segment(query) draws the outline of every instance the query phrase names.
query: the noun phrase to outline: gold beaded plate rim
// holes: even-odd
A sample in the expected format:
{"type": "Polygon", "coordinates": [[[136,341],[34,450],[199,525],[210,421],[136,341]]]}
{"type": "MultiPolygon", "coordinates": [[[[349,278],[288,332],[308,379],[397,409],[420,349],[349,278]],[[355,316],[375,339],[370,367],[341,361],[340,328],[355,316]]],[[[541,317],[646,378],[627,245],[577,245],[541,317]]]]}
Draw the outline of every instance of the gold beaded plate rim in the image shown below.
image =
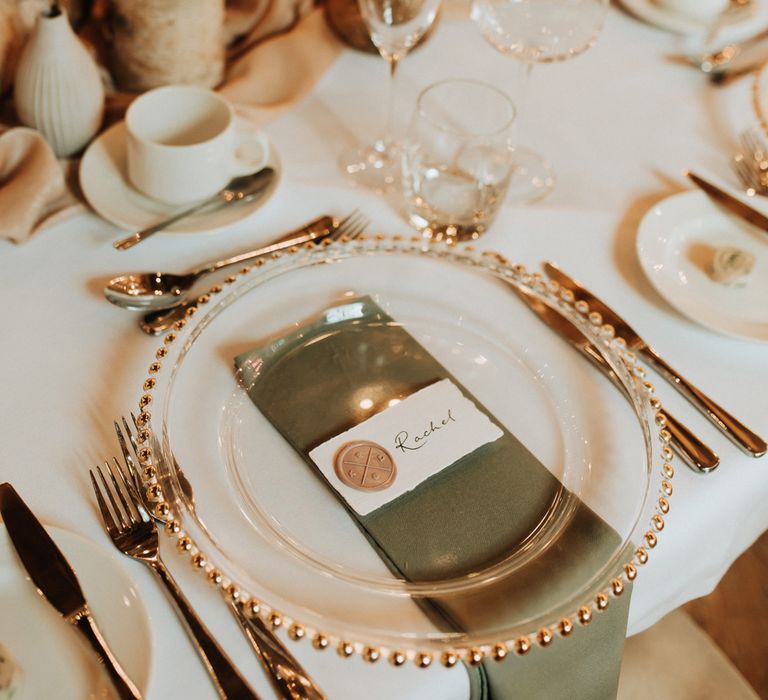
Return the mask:
{"type": "MultiPolygon", "coordinates": [[[[487,659],[500,661],[511,656],[524,656],[534,647],[547,648],[558,638],[567,638],[577,629],[589,624],[595,615],[607,611],[611,600],[622,595],[649,559],[649,551],[657,547],[659,534],[664,528],[672,493],[673,455],[669,445],[671,437],[665,426],[663,408],[635,355],[626,349],[626,343],[584,302],[576,301],[571,292],[520,265],[513,265],[500,254],[490,251],[479,252],[470,246],[460,250],[454,246],[427,241],[419,237],[406,238],[377,236],[371,239],[365,237],[317,246],[313,242],[303,248],[322,262],[334,257],[340,259],[351,254],[402,253],[423,254],[476,265],[519,286],[544,294],[561,308],[568,308],[596,328],[600,344],[616,353],[623,365],[641,388],[634,400],[646,403],[646,412],[654,414],[660,448],[656,475],[660,484],[655,494],[646,493],[646,500],[654,497],[652,512],[640,544],[630,559],[618,562],[614,571],[591,598],[574,607],[572,613],[515,638],[494,640],[472,646],[455,646],[438,643],[438,648],[405,643],[401,646],[379,644],[376,640],[346,638],[303,623],[251,595],[235,581],[227,577],[184,530],[177,514],[165,498],[157,478],[152,445],[159,444],[152,432],[150,408],[158,376],[171,347],[185,331],[188,319],[228,286],[281,257],[278,253],[270,260],[259,260],[255,265],[243,268],[199,297],[198,304],[190,308],[187,318],[178,322],[166,333],[149,366],[138,405],[139,455],[144,483],[155,503],[155,514],[166,523],[165,532],[176,544],[176,549],[226,597],[241,602],[247,614],[260,617],[274,628],[284,627],[292,640],[312,639],[312,647],[320,651],[333,647],[344,658],[360,655],[370,664],[386,657],[393,666],[401,666],[410,661],[420,668],[428,668],[437,658],[444,667],[452,667],[460,662],[476,665],[487,659]]],[[[286,255],[295,255],[304,249],[291,248],[286,255]]]]}

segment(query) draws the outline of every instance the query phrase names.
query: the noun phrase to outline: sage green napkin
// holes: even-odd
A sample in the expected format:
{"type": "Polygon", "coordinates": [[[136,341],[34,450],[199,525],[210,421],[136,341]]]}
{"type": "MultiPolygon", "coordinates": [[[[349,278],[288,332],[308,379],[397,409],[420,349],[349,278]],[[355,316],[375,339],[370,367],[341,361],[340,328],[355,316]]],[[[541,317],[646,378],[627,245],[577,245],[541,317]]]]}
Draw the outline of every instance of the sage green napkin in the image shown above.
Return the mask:
{"type": "MultiPolygon", "coordinates": [[[[617,533],[571,493],[502,425],[503,437],[478,448],[404,494],[364,516],[353,511],[307,456],[315,447],[358,424],[396,398],[400,399],[447,377],[483,412],[492,416],[472,394],[400,326],[367,296],[324,313],[323,317],[236,358],[241,381],[255,404],[337,497],[388,567],[397,575],[411,581],[444,580],[482,571],[524,547],[527,539],[553,511],[566,511],[569,517],[556,536],[535,558],[494,582],[463,593],[435,596],[419,602],[438,628],[448,631],[487,631],[503,626],[504,619],[534,617],[589,582],[597,568],[621,542],[617,533]],[[361,412],[356,394],[363,385],[374,404],[370,412],[361,412]]],[[[534,648],[525,659],[510,658],[502,662],[486,661],[479,668],[469,669],[473,699],[564,698],[597,700],[615,698],[626,627],[629,590],[586,628],[574,630],[572,640],[555,639],[549,649],[534,648]]]]}

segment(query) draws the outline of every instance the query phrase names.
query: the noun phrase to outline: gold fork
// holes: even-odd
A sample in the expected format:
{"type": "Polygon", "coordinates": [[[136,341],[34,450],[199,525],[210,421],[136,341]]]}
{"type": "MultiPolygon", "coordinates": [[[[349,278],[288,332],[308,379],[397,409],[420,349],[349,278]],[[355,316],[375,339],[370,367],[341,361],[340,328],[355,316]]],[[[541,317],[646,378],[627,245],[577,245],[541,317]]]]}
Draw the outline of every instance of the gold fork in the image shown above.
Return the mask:
{"type": "MultiPolygon", "coordinates": [[[[241,602],[226,598],[228,606],[265,669],[278,693],[287,700],[325,700],[325,695],[297,660],[262,620],[257,616],[247,616],[241,602]]],[[[134,433],[139,431],[135,416],[131,413],[133,430],[124,416],[121,420],[123,428],[115,421],[114,426],[125,464],[134,483],[138,485],[138,489],[146,510],[159,522],[165,524],[166,520],[158,515],[149,499],[146,489],[142,487],[138,467],[138,446],[134,433]],[[132,446],[130,451],[127,442],[132,446]]],[[[174,468],[180,489],[189,507],[194,508],[194,493],[191,485],[174,459],[174,468]]],[[[161,453],[154,433],[149,433],[155,459],[161,459],[161,453]]],[[[166,470],[162,468],[161,473],[166,474],[166,470]]]]}
{"type": "Polygon", "coordinates": [[[92,484],[105,527],[116,548],[122,553],[146,564],[165,586],[188,632],[192,638],[219,695],[224,700],[258,700],[256,693],[251,689],[199,618],[165,566],[160,555],[157,527],[142,503],[132,478],[125,473],[117,459],[113,459],[114,467],[106,461],[104,472],[98,465],[95,470],[89,470],[92,484]],[[109,484],[104,474],[105,470],[109,478],[109,484]]]}
{"type": "MultiPolygon", "coordinates": [[[[176,321],[185,317],[188,308],[197,304],[197,297],[195,296],[170,308],[150,312],[145,314],[140,321],[139,325],[144,332],[151,335],[158,335],[170,329],[176,321]]],[[[337,222],[323,240],[336,241],[344,236],[353,239],[360,235],[370,223],[367,217],[358,210],[354,210],[347,216],[337,222]]]]}

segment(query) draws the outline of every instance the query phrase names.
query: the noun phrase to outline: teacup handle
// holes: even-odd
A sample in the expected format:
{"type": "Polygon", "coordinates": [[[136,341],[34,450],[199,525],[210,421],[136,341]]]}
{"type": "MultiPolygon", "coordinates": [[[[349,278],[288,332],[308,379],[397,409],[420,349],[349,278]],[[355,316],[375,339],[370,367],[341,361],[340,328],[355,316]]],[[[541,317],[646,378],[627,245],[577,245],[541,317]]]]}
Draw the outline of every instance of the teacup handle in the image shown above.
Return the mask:
{"type": "Polygon", "coordinates": [[[237,134],[235,140],[235,146],[232,157],[231,172],[232,176],[239,176],[251,174],[263,168],[269,160],[269,143],[262,132],[254,133],[237,134]]]}

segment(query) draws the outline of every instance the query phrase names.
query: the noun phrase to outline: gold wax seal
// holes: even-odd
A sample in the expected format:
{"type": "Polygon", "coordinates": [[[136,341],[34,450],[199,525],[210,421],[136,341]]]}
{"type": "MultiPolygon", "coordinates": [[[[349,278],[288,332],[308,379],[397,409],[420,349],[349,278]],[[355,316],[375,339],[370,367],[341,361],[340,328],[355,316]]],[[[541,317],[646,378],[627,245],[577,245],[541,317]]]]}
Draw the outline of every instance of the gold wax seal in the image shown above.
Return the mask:
{"type": "Polygon", "coordinates": [[[396,467],[393,458],[382,446],[370,441],[355,441],[344,444],[337,452],[334,461],[334,468],[338,477],[344,484],[363,491],[372,491],[386,488],[394,482],[396,475],[396,467]]]}

